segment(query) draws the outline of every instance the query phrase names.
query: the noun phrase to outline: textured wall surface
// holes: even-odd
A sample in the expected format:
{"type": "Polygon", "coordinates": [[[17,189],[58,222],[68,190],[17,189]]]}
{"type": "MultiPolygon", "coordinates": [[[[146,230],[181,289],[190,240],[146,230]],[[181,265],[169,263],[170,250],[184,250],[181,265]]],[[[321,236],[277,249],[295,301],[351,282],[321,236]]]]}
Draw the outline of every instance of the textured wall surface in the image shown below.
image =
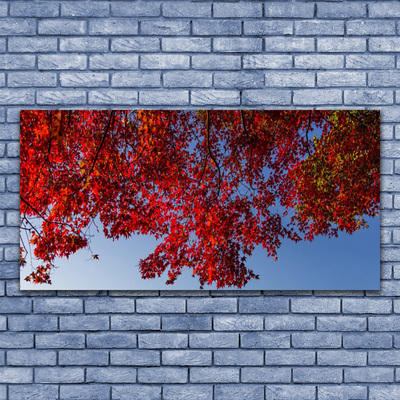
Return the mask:
{"type": "Polygon", "coordinates": [[[400,89],[399,26],[400,2],[383,1],[294,1],[266,2],[254,0],[233,2],[185,1],[4,1],[0,2],[0,312],[0,399],[161,399],[165,400],[194,399],[236,400],[251,399],[351,399],[392,400],[400,397],[400,210],[400,89]],[[245,292],[19,292],[18,240],[19,206],[18,118],[20,108],[100,108],[109,108],[366,108],[382,110],[382,146],[381,291],[371,292],[245,292]]]}

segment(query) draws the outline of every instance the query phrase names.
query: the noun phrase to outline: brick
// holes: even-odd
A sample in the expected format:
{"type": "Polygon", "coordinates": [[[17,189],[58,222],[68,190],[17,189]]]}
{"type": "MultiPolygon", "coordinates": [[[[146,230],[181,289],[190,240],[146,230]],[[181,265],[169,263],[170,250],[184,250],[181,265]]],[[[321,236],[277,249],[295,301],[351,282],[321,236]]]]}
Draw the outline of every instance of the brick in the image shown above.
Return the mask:
{"type": "Polygon", "coordinates": [[[241,334],[241,347],[244,348],[290,348],[290,334],[286,333],[278,333],[260,332],[255,333],[247,333],[241,334]]]}
{"type": "Polygon", "coordinates": [[[345,400],[354,399],[367,400],[367,390],[368,390],[366,386],[362,386],[350,385],[344,386],[332,385],[328,386],[318,385],[318,398],[322,400],[345,400]]]}
{"type": "Polygon", "coordinates": [[[139,334],[138,338],[139,340],[139,348],[151,349],[156,348],[186,348],[188,344],[188,335],[179,333],[149,333],[147,334],[139,334]]]}
{"type": "Polygon", "coordinates": [[[136,383],[136,370],[130,367],[126,368],[122,367],[110,367],[108,368],[87,368],[86,373],[86,382],[89,383],[136,383]]]}
{"type": "Polygon", "coordinates": [[[346,348],[364,349],[375,348],[392,348],[392,338],[390,334],[384,333],[371,333],[367,332],[369,333],[347,334],[343,335],[343,347],[346,348]]]}
{"type": "Polygon", "coordinates": [[[387,37],[383,38],[375,37],[377,38],[370,38],[369,41],[369,50],[372,52],[397,52],[400,46],[400,38],[387,37]]]}
{"type": "Polygon", "coordinates": [[[211,39],[207,38],[163,38],[161,47],[163,52],[182,52],[183,48],[187,52],[211,52],[211,39]]]}
{"type": "Polygon", "coordinates": [[[63,87],[105,87],[109,85],[109,77],[108,73],[95,73],[89,72],[87,73],[83,72],[75,73],[73,72],[69,73],[65,73],[61,72],[60,75],[60,85],[63,87]]]}
{"type": "Polygon", "coordinates": [[[292,87],[315,87],[315,74],[307,72],[297,72],[293,71],[287,72],[276,72],[270,71],[265,73],[265,86],[273,88],[276,87],[285,87],[283,88],[292,87]]]}
{"type": "Polygon", "coordinates": [[[111,39],[111,51],[116,52],[156,52],[160,50],[160,39],[156,38],[148,37],[139,37],[135,38],[119,38],[111,39]]]}
{"type": "Polygon", "coordinates": [[[364,314],[387,314],[391,313],[392,307],[390,300],[372,299],[366,299],[343,299],[342,301],[343,313],[364,314]]]}
{"type": "Polygon", "coordinates": [[[269,20],[259,21],[244,21],[244,35],[256,35],[258,36],[263,35],[293,35],[293,22],[289,21],[269,20]]]}
{"type": "Polygon", "coordinates": [[[109,394],[110,394],[110,385],[94,384],[89,385],[60,385],[60,399],[64,400],[76,398],[92,399],[101,400],[106,400],[110,398],[109,394]]]}
{"type": "Polygon", "coordinates": [[[162,352],[162,365],[171,365],[200,366],[206,366],[212,364],[212,351],[192,350],[167,350],[162,352]]]}
{"type": "Polygon", "coordinates": [[[311,299],[303,298],[294,298],[291,302],[291,309],[293,313],[340,313],[340,300],[332,298],[315,298],[311,299]]]}
{"type": "Polygon", "coordinates": [[[85,300],[85,313],[97,313],[95,314],[103,313],[133,313],[135,310],[135,300],[131,299],[121,298],[123,299],[115,298],[93,298],[85,300]]]}
{"type": "Polygon", "coordinates": [[[370,331],[399,331],[400,329],[400,316],[385,316],[381,317],[369,317],[368,320],[368,327],[370,331]]]}
{"type": "Polygon", "coordinates": [[[60,38],[60,51],[67,52],[104,52],[108,51],[108,39],[93,37],[95,38],[60,38]]]}
{"type": "Polygon", "coordinates": [[[181,21],[177,20],[173,21],[165,20],[157,20],[151,21],[145,20],[141,22],[141,29],[140,31],[141,35],[149,35],[166,36],[179,35],[190,35],[190,25],[189,21],[181,21]]]}
{"type": "Polygon", "coordinates": [[[35,55],[17,55],[11,54],[13,55],[4,54],[0,59],[0,68],[5,70],[16,69],[22,69],[26,70],[33,69],[35,65],[35,55]]]}
{"type": "Polygon", "coordinates": [[[277,368],[253,367],[246,367],[242,369],[241,374],[241,378],[242,382],[247,383],[290,383],[291,379],[291,368],[283,368],[275,369],[277,368]]]}
{"type": "Polygon", "coordinates": [[[206,385],[190,385],[187,384],[183,385],[167,385],[163,386],[163,400],[186,400],[189,398],[195,398],[198,400],[207,400],[213,397],[213,390],[212,386],[206,385]]]}
{"type": "Polygon", "coordinates": [[[240,3],[235,3],[229,4],[229,8],[223,3],[214,3],[213,14],[214,18],[240,18],[247,17],[258,18],[262,17],[262,4],[256,3],[240,3]]]}
{"type": "Polygon", "coordinates": [[[263,398],[264,394],[264,386],[260,385],[251,385],[241,384],[240,386],[228,385],[215,385],[215,400],[231,399],[232,400],[255,399],[259,399],[263,398]]]}
{"type": "MultiPolygon", "coordinates": [[[[0,298],[0,313],[3,314],[14,314],[18,313],[29,314],[31,311],[32,304],[31,299],[27,298],[0,298]]],[[[9,231],[4,231],[7,232],[9,231]]]]}
{"type": "Polygon", "coordinates": [[[56,351],[50,350],[25,350],[11,350],[7,352],[7,364],[11,366],[52,366],[56,365],[56,351]]]}
{"type": "Polygon", "coordinates": [[[337,333],[313,332],[305,333],[292,333],[292,346],[295,348],[341,348],[341,334],[337,333]]]}
{"type": "Polygon", "coordinates": [[[400,365],[400,351],[394,350],[383,350],[375,351],[377,350],[373,350],[368,352],[368,364],[371,365],[388,365],[386,366],[392,365],[396,366],[400,365]]]}
{"type": "Polygon", "coordinates": [[[301,3],[295,4],[280,2],[267,2],[264,6],[264,16],[268,18],[314,18],[314,4],[310,3],[301,3]]]}
{"type": "Polygon", "coordinates": [[[187,299],[187,311],[190,313],[232,313],[237,312],[237,300],[234,298],[216,298],[194,299],[187,299]]]}
{"type": "Polygon", "coordinates": [[[353,69],[393,69],[395,64],[395,60],[393,56],[387,55],[374,55],[369,54],[367,55],[346,55],[346,68],[353,69]]]}
{"type": "Polygon", "coordinates": [[[266,398],[274,398],[284,400],[314,400],[316,395],[316,390],[315,386],[305,385],[266,385],[265,390],[266,398]]]}
{"type": "Polygon", "coordinates": [[[74,90],[70,91],[66,90],[60,91],[48,90],[50,91],[42,91],[37,93],[37,104],[42,105],[59,105],[82,104],[86,104],[86,92],[82,90],[83,91],[76,91],[74,90]]]}
{"type": "Polygon", "coordinates": [[[14,52],[18,53],[22,52],[35,53],[42,53],[57,52],[57,38],[43,37],[10,37],[8,40],[8,46],[9,52],[14,52]]]}
{"type": "Polygon", "coordinates": [[[289,312],[289,299],[276,297],[272,298],[264,297],[257,297],[253,298],[249,297],[250,298],[239,298],[239,312],[242,313],[285,313],[289,312]]]}
{"type": "Polygon", "coordinates": [[[198,367],[194,367],[190,369],[190,382],[195,383],[239,383],[239,368],[220,367],[204,368],[198,367]]]}
{"type": "Polygon", "coordinates": [[[12,316],[8,317],[8,324],[9,330],[14,331],[55,331],[58,329],[58,325],[57,316],[52,316],[26,315],[24,316],[12,316]]]}
{"type": "Polygon", "coordinates": [[[323,366],[329,365],[336,366],[366,366],[367,362],[367,353],[358,351],[334,350],[329,350],[325,351],[318,351],[317,356],[317,364],[323,366]]]}
{"type": "Polygon", "coordinates": [[[81,299],[54,298],[34,298],[33,301],[33,307],[34,313],[38,314],[43,313],[48,314],[57,313],[55,314],[77,313],[83,313],[83,303],[81,299]]]}
{"type": "Polygon", "coordinates": [[[108,365],[108,352],[104,350],[83,350],[59,350],[59,365],[86,365],[103,366],[108,365]]]}
{"type": "Polygon", "coordinates": [[[81,35],[86,34],[86,26],[85,21],[74,20],[66,19],[59,19],[55,20],[38,20],[38,33],[41,35],[81,35]]]}
{"type": "Polygon", "coordinates": [[[94,1],[90,2],[75,2],[71,3],[69,2],[61,4],[61,17],[103,17],[109,15],[109,5],[105,2],[101,2],[94,1]]]}
{"type": "Polygon", "coordinates": [[[287,366],[296,365],[314,365],[316,361],[316,352],[307,350],[265,350],[265,365],[276,365],[278,366],[283,365],[289,365],[287,366]]]}
{"type": "Polygon", "coordinates": [[[305,21],[295,21],[295,31],[296,35],[312,36],[321,35],[325,35],[333,36],[344,35],[344,21],[334,21],[312,20],[307,20],[305,21]]]}
{"type": "Polygon", "coordinates": [[[36,334],[36,339],[35,343],[37,348],[66,348],[77,349],[85,347],[85,335],[82,333],[55,333],[50,334],[36,334]]]}
{"type": "Polygon", "coordinates": [[[299,52],[311,52],[315,50],[315,42],[313,38],[306,38],[276,37],[270,38],[266,37],[264,41],[265,50],[269,52],[282,52],[286,53],[299,52]]]}
{"type": "Polygon", "coordinates": [[[138,102],[138,94],[136,91],[126,90],[117,90],[105,89],[103,90],[98,90],[89,92],[89,96],[88,100],[89,104],[95,104],[93,105],[101,104],[108,105],[112,104],[119,105],[117,104],[136,105],[138,102]]]}
{"type": "Polygon", "coordinates": [[[372,18],[389,18],[400,17],[400,6],[399,4],[395,2],[382,3],[378,2],[380,3],[371,3],[369,6],[369,17],[372,18]]]}
{"type": "Polygon", "coordinates": [[[24,2],[14,2],[10,4],[10,16],[13,17],[55,17],[59,16],[59,5],[55,3],[43,2],[28,3],[24,2]]]}
{"type": "Polygon", "coordinates": [[[327,72],[317,72],[317,85],[320,87],[331,87],[342,86],[346,87],[351,86],[366,86],[366,73],[362,72],[352,72],[342,71],[338,72],[334,71],[327,72]]]}
{"type": "Polygon", "coordinates": [[[186,315],[182,316],[162,316],[162,327],[163,331],[182,331],[197,330],[195,331],[212,330],[212,317],[207,315],[208,316],[194,315],[186,315]]]}
{"type": "MultiPolygon", "coordinates": [[[[167,90],[163,91],[147,91],[141,90],[139,93],[139,104],[144,105],[163,105],[167,104],[172,105],[189,105],[189,92],[186,90],[177,90],[173,92],[167,90]]],[[[171,311],[174,312],[179,312],[177,311],[171,311]]]]}
{"type": "Polygon", "coordinates": [[[340,90],[330,89],[308,89],[304,90],[295,90],[293,97],[293,104],[298,105],[302,105],[319,104],[323,105],[330,104],[334,105],[342,103],[342,93],[340,90]]]}
{"type": "Polygon", "coordinates": [[[125,19],[127,20],[120,19],[116,19],[110,18],[104,19],[98,18],[100,19],[93,19],[89,21],[89,35],[111,35],[115,36],[124,35],[138,35],[138,21],[131,19],[125,19]]]}
{"type": "Polygon", "coordinates": [[[331,317],[317,317],[317,329],[320,331],[365,331],[367,326],[367,322],[365,317],[340,316],[333,316],[331,317]]]}
{"type": "Polygon", "coordinates": [[[369,20],[354,20],[352,21],[346,21],[346,29],[347,35],[355,35],[359,36],[368,35],[395,35],[395,21],[369,20]]]}
{"type": "Polygon", "coordinates": [[[216,52],[235,52],[233,53],[242,52],[262,52],[262,38],[213,38],[213,50],[216,52]]]}
{"type": "Polygon", "coordinates": [[[367,105],[386,105],[393,104],[393,92],[390,90],[374,90],[367,89],[363,90],[344,90],[344,100],[345,104],[352,105],[356,105],[360,104],[367,105]]]}
{"type": "Polygon", "coordinates": [[[259,350],[215,350],[214,353],[214,364],[224,366],[257,365],[264,365],[264,356],[263,351],[259,350]]]}
{"type": "Polygon", "coordinates": [[[120,315],[116,316],[111,316],[111,330],[132,330],[136,331],[147,330],[159,330],[161,326],[160,317],[158,316],[132,315],[120,315]]]}
{"type": "Polygon", "coordinates": [[[111,365],[141,366],[156,366],[160,365],[160,352],[151,350],[114,350],[110,352],[110,361],[111,365]]]}
{"type": "Polygon", "coordinates": [[[152,385],[151,386],[134,384],[135,385],[120,385],[112,387],[112,398],[122,400],[122,399],[127,400],[137,400],[146,399],[157,400],[161,400],[161,387],[152,385]]]}
{"type": "Polygon", "coordinates": [[[400,71],[373,71],[375,72],[370,72],[368,75],[368,80],[369,86],[376,87],[398,86],[400,83],[400,71]]]}
{"type": "MultiPolygon", "coordinates": [[[[180,88],[185,87],[185,88],[198,87],[212,87],[212,73],[210,72],[194,71],[190,70],[190,71],[176,71],[165,72],[163,75],[163,81],[164,87],[180,88]]],[[[159,77],[158,79],[158,87],[159,85],[159,77]]]]}
{"type": "Polygon", "coordinates": [[[91,55],[89,58],[89,65],[91,69],[98,70],[109,69],[114,70],[133,69],[137,69],[138,65],[139,59],[137,55],[114,54],[102,54],[98,55],[91,55]]]}
{"type": "Polygon", "coordinates": [[[34,35],[36,32],[36,20],[23,18],[20,19],[16,18],[10,19],[6,19],[0,20],[0,36],[5,36],[26,35],[34,35]]]}
{"type": "Polygon", "coordinates": [[[118,2],[116,3],[111,3],[111,15],[118,17],[151,17],[160,16],[160,4],[157,2],[149,2],[151,3],[143,2],[118,2]]]}
{"type": "Polygon", "coordinates": [[[192,25],[193,35],[204,36],[232,36],[241,35],[242,30],[242,26],[241,21],[231,20],[206,20],[202,19],[192,21],[192,25]]]}
{"type": "Polygon", "coordinates": [[[266,316],[265,321],[265,330],[287,330],[300,331],[315,330],[315,317],[291,315],[285,315],[283,316],[266,316]]]}
{"type": "Polygon", "coordinates": [[[75,315],[71,316],[60,316],[60,330],[84,330],[88,331],[107,330],[109,329],[109,318],[106,316],[82,315],[75,315]]]}
{"type": "Polygon", "coordinates": [[[68,54],[58,54],[54,55],[38,55],[38,66],[39,70],[66,70],[70,69],[74,70],[77,69],[82,70],[86,68],[87,64],[87,59],[85,55],[68,54]]]}
{"type": "Polygon", "coordinates": [[[317,52],[331,52],[340,53],[347,52],[345,53],[352,52],[357,53],[357,52],[361,53],[366,51],[366,39],[362,38],[317,38],[317,52]]]}
{"type": "Polygon", "coordinates": [[[142,55],[140,58],[140,65],[142,69],[189,69],[189,56],[185,55],[174,55],[158,54],[156,55],[142,55]]]}
{"type": "Polygon", "coordinates": [[[227,105],[240,105],[240,95],[238,92],[225,90],[191,90],[191,105],[204,105],[208,104],[227,105]]]}
{"type": "Polygon", "coordinates": [[[214,316],[213,326],[215,331],[231,331],[235,330],[246,331],[263,330],[263,316],[214,316]]]}
{"type": "Polygon", "coordinates": [[[370,367],[366,367],[362,368],[344,368],[344,381],[347,383],[360,383],[364,382],[369,383],[379,383],[394,382],[394,372],[392,368],[370,367]]]}
{"type": "Polygon", "coordinates": [[[58,389],[57,385],[35,385],[29,384],[31,385],[18,385],[9,387],[9,399],[12,400],[21,399],[25,399],[46,400],[50,398],[58,398],[58,389]]]}
{"type": "Polygon", "coordinates": [[[204,18],[211,17],[211,3],[190,3],[179,1],[177,2],[167,2],[162,5],[162,13],[164,17],[181,18],[204,18]]]}
{"type": "Polygon", "coordinates": [[[35,382],[40,383],[83,383],[85,378],[84,377],[84,368],[76,367],[53,367],[49,368],[35,368],[35,382]]]}
{"type": "Polygon", "coordinates": [[[194,69],[211,70],[239,70],[241,67],[241,60],[240,56],[232,55],[217,55],[214,54],[210,55],[192,55],[192,66],[194,69]]]}
{"type": "Polygon", "coordinates": [[[138,382],[143,383],[186,383],[188,380],[188,372],[187,368],[163,367],[158,367],[156,368],[151,367],[147,368],[138,368],[138,382]]]}
{"type": "Polygon", "coordinates": [[[101,332],[99,333],[91,333],[87,334],[87,347],[90,348],[136,348],[136,338],[138,336],[134,333],[118,332],[101,332]]]}
{"type": "Polygon", "coordinates": [[[366,4],[352,3],[337,4],[333,3],[317,3],[317,17],[320,18],[337,19],[362,18],[367,16],[366,4]]]}
{"type": "Polygon", "coordinates": [[[344,64],[344,56],[340,55],[325,55],[316,54],[312,55],[296,55],[294,59],[294,64],[296,68],[305,69],[338,69],[343,68],[344,64]]]}
{"type": "Polygon", "coordinates": [[[5,383],[9,384],[16,383],[31,383],[33,380],[33,368],[28,368],[22,367],[18,368],[2,367],[0,370],[0,383],[5,383]]]}
{"type": "Polygon", "coordinates": [[[239,344],[239,333],[223,333],[211,332],[209,333],[193,333],[189,334],[189,346],[192,348],[238,348],[239,344]]]}
{"type": "Polygon", "coordinates": [[[304,368],[298,367],[293,369],[293,382],[296,383],[342,383],[342,369],[338,368],[310,368],[308,367],[304,368]]]}
{"type": "Polygon", "coordinates": [[[252,90],[244,90],[242,94],[242,101],[244,105],[260,105],[264,104],[271,105],[289,105],[291,102],[291,95],[290,91],[284,90],[278,90],[266,91],[262,89],[256,89],[252,90]]]}
{"type": "Polygon", "coordinates": [[[23,348],[32,348],[34,344],[34,335],[31,333],[22,333],[0,332],[0,338],[1,348],[5,349],[10,348],[14,348],[18,349],[23,348]]]}

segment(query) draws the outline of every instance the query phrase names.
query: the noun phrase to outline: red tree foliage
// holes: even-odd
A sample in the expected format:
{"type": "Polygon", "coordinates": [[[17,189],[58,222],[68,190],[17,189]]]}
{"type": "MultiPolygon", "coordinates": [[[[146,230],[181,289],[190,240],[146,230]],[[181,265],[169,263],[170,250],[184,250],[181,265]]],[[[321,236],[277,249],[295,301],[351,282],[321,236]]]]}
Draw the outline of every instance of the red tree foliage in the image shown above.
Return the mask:
{"type": "Polygon", "coordinates": [[[37,283],[51,283],[50,274],[56,257],[68,257],[80,249],[91,246],[87,230],[96,217],[101,221],[105,236],[112,239],[140,234],[152,235],[162,240],[153,253],[139,262],[139,268],[144,279],[157,277],[167,270],[171,285],[185,267],[199,278],[201,286],[215,282],[218,287],[233,286],[241,288],[252,278],[259,278],[244,264],[258,244],[266,249],[267,255],[275,258],[283,239],[311,241],[316,235],[337,236],[339,231],[352,233],[367,225],[364,216],[376,216],[379,209],[379,111],[247,111],[30,111],[21,112],[21,228],[28,231],[29,241],[21,247],[21,265],[26,264],[26,254],[32,246],[34,255],[42,264],[24,279],[37,283]]]}

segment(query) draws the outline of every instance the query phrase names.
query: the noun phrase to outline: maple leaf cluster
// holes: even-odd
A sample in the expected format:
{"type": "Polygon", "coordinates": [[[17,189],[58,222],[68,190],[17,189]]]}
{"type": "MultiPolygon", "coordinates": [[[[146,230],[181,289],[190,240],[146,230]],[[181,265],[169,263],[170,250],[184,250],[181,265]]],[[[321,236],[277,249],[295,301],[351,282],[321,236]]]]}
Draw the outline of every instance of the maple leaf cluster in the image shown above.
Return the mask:
{"type": "Polygon", "coordinates": [[[21,266],[25,265],[29,251],[42,263],[24,279],[37,283],[51,283],[50,275],[57,257],[67,257],[81,249],[90,247],[89,229],[96,219],[100,221],[106,237],[112,239],[140,234],[151,235],[161,240],[154,252],[138,264],[143,279],[154,278],[167,271],[169,284],[173,284],[184,268],[188,268],[199,279],[200,287],[215,282],[218,288],[229,286],[241,288],[251,279],[259,277],[245,265],[256,246],[263,246],[268,256],[275,258],[283,240],[311,240],[317,235],[337,236],[340,231],[352,233],[368,225],[364,217],[377,215],[379,210],[379,111],[267,111],[245,110],[223,111],[159,111],[152,110],[118,111],[92,110],[64,111],[28,110],[21,113],[21,232],[27,232],[28,238],[21,248],[21,266]]]}

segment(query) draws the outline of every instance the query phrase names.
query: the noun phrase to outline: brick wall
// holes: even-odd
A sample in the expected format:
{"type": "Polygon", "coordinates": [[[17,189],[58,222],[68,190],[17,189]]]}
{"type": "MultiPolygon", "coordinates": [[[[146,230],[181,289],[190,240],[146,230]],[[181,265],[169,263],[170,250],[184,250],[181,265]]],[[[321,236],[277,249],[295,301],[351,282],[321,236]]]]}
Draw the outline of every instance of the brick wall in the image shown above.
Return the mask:
{"type": "Polygon", "coordinates": [[[233,400],[254,399],[355,399],[386,400],[400,398],[400,230],[400,91],[399,26],[400,2],[383,1],[289,1],[252,1],[182,1],[4,1],[0,3],[0,186],[0,399],[147,399],[162,400],[197,399],[233,400]],[[73,292],[19,292],[18,239],[19,109],[24,108],[100,108],[369,108],[382,110],[382,171],[381,292],[262,292],[258,291],[222,292],[73,292]]]}

